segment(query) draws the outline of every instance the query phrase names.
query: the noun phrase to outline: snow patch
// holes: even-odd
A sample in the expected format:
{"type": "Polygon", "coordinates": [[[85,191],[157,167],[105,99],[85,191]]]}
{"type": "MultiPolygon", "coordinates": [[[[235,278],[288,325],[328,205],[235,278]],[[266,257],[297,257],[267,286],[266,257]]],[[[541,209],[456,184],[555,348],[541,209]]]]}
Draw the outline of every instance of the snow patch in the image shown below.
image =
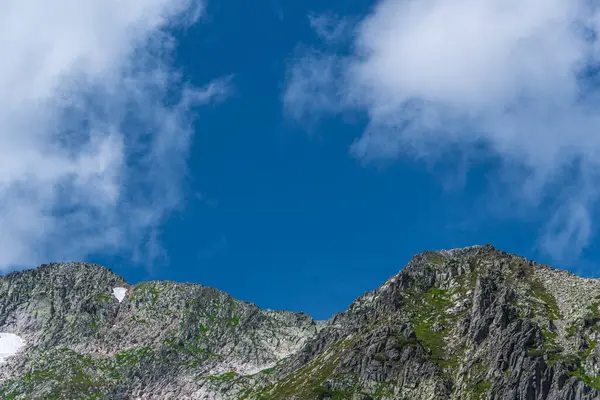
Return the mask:
{"type": "Polygon", "coordinates": [[[126,288],[122,287],[116,287],[114,288],[113,289],[113,294],[117,299],[119,302],[120,303],[122,302],[125,297],[127,290],[126,288]]]}
{"type": "Polygon", "coordinates": [[[20,337],[14,334],[8,333],[0,333],[0,363],[5,362],[7,358],[16,354],[18,350],[25,346],[25,341],[20,337]]]}

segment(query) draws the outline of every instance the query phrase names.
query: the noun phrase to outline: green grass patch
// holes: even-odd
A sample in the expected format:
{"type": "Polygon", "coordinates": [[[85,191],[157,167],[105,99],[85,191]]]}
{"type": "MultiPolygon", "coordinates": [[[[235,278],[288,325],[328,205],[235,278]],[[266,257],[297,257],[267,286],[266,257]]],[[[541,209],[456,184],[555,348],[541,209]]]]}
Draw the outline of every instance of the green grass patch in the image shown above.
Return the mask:
{"type": "Polygon", "coordinates": [[[112,301],[112,297],[109,295],[104,293],[100,293],[95,296],[95,301],[99,303],[108,304],[112,301]]]}
{"type": "Polygon", "coordinates": [[[211,380],[224,381],[229,381],[235,379],[237,375],[235,372],[229,371],[231,372],[227,372],[217,375],[207,376],[206,378],[211,380]]]}
{"type": "Polygon", "coordinates": [[[155,282],[144,282],[135,286],[132,294],[130,298],[130,301],[144,297],[149,297],[151,301],[153,307],[157,304],[159,294],[163,291],[159,286],[159,284],[155,282]]]}
{"type": "Polygon", "coordinates": [[[561,314],[556,300],[553,295],[549,293],[541,282],[537,280],[533,279],[529,281],[529,285],[532,291],[533,296],[535,297],[545,305],[545,308],[550,319],[555,320],[562,319],[563,315],[561,314]]]}
{"type": "Polygon", "coordinates": [[[475,384],[472,389],[472,396],[474,399],[478,399],[487,397],[487,395],[492,386],[492,382],[488,381],[480,381],[475,384]]]}
{"type": "Polygon", "coordinates": [[[446,314],[446,310],[451,304],[449,291],[433,287],[422,294],[417,294],[414,300],[414,305],[417,311],[412,320],[412,325],[418,340],[428,349],[432,360],[446,367],[445,359],[446,355],[444,339],[447,332],[448,318],[446,314]],[[442,327],[437,329],[436,324],[442,327]]]}
{"type": "Polygon", "coordinates": [[[429,262],[433,264],[441,266],[445,264],[446,260],[444,257],[437,253],[428,253],[426,257],[429,262]]]}
{"type": "Polygon", "coordinates": [[[395,335],[396,341],[395,345],[394,343],[394,348],[399,349],[401,349],[405,347],[416,347],[418,342],[417,338],[415,337],[408,337],[408,338],[403,335],[395,335]]]}
{"type": "Polygon", "coordinates": [[[115,354],[115,359],[118,364],[124,364],[128,365],[139,366],[142,361],[151,358],[153,355],[153,350],[148,347],[139,347],[121,351],[115,354]]]}

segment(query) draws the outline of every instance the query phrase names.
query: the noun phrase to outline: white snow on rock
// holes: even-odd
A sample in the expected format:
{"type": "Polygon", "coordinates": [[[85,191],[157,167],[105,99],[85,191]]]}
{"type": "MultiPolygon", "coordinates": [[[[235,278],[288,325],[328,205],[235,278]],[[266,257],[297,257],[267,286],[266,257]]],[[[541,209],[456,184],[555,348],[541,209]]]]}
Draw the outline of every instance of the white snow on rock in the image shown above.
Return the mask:
{"type": "Polygon", "coordinates": [[[122,302],[126,294],[127,290],[126,288],[122,287],[116,287],[114,288],[113,289],[113,295],[116,297],[120,304],[122,302]]]}
{"type": "Polygon", "coordinates": [[[0,333],[0,363],[5,362],[7,358],[16,354],[18,350],[25,346],[25,342],[22,338],[14,334],[8,333],[0,333]]]}

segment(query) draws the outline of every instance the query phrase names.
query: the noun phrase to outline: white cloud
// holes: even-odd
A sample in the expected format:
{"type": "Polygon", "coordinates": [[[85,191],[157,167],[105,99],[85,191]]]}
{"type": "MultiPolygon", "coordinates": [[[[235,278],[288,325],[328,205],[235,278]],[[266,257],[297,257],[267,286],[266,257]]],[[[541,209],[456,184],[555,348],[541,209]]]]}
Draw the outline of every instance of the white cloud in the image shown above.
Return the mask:
{"type": "Polygon", "coordinates": [[[140,259],[147,259],[148,252],[155,252],[157,230],[167,214],[181,203],[180,185],[185,173],[187,154],[193,129],[192,107],[223,96],[227,89],[227,80],[218,80],[203,88],[194,88],[183,83],[170,58],[174,47],[174,39],[167,31],[176,26],[188,27],[202,15],[203,2],[191,0],[58,0],[49,2],[38,0],[7,0],[0,5],[0,44],[0,173],[0,269],[7,269],[59,259],[81,259],[94,252],[133,250],[140,259]]]}
{"type": "Polygon", "coordinates": [[[436,158],[458,149],[467,154],[486,154],[501,160],[506,196],[526,207],[535,206],[549,196],[561,199],[540,243],[549,252],[557,258],[566,258],[570,248],[579,251],[587,245],[592,237],[591,216],[599,195],[591,182],[598,182],[600,143],[599,90],[590,68],[599,65],[600,11],[586,0],[383,0],[356,28],[348,55],[309,51],[292,66],[284,99],[286,108],[294,117],[359,110],[366,113],[369,123],[362,137],[353,144],[352,153],[363,160],[393,159],[399,157],[436,158]]]}

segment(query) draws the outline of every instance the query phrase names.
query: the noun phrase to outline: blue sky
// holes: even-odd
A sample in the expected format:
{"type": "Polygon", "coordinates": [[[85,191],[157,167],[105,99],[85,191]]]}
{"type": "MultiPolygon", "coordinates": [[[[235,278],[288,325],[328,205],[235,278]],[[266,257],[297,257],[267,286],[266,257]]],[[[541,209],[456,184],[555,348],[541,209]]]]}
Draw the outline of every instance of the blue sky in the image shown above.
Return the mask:
{"type": "MultiPolygon", "coordinates": [[[[439,161],[433,166],[412,159],[366,165],[352,156],[349,149],[364,128],[364,117],[358,113],[347,120],[331,118],[317,123],[291,120],[284,113],[282,99],[288,67],[302,46],[321,46],[321,41],[310,24],[308,16],[329,13],[354,16],[364,14],[374,3],[366,2],[352,9],[343,5],[302,2],[301,6],[275,2],[264,2],[259,5],[233,1],[208,4],[206,22],[188,30],[179,41],[178,60],[188,78],[200,83],[223,74],[233,74],[234,93],[223,103],[200,111],[191,157],[186,209],[172,216],[164,226],[164,246],[168,250],[169,266],[158,264],[152,269],[151,279],[170,279],[198,282],[224,290],[239,298],[267,307],[304,311],[318,318],[326,318],[343,309],[358,295],[375,288],[401,268],[413,254],[428,249],[439,249],[491,243],[503,249],[548,262],[553,261],[535,248],[542,221],[510,215],[486,216],[487,174],[493,165],[478,165],[463,178],[454,160],[439,161]]],[[[117,269],[133,280],[150,278],[143,270],[117,269]]]]}
{"type": "MultiPolygon", "coordinates": [[[[27,177],[27,191],[2,191],[4,225],[12,228],[0,242],[9,255],[0,261],[6,270],[59,259],[82,259],[107,265],[133,283],[152,278],[207,284],[263,307],[307,312],[320,320],[344,310],[353,299],[397,273],[413,254],[430,249],[444,249],[489,243],[504,250],[569,269],[586,276],[596,276],[599,251],[594,240],[595,179],[596,121],[583,108],[595,106],[595,100],[569,101],[573,82],[588,84],[592,95],[595,89],[589,77],[564,77],[576,61],[589,55],[584,47],[575,56],[567,50],[582,42],[561,26],[564,7],[578,15],[584,11],[557,0],[541,16],[520,5],[510,11],[518,23],[505,35],[485,43],[472,38],[490,14],[471,0],[461,0],[458,15],[433,0],[433,10],[406,10],[401,0],[342,2],[223,1],[206,3],[202,9],[185,0],[171,3],[156,0],[156,8],[132,10],[131,20],[113,28],[134,45],[98,55],[90,50],[73,50],[73,60],[84,60],[80,72],[66,59],[62,72],[79,84],[74,89],[31,95],[23,88],[24,100],[74,98],[63,107],[34,115],[37,121],[56,121],[57,138],[74,131],[57,154],[71,166],[48,178],[42,172],[51,164],[24,164],[18,176],[27,177]],[[512,36],[529,38],[536,48],[555,47],[564,57],[549,57],[543,50],[530,58],[503,59],[522,50],[512,36]],[[33,222],[22,227],[8,216],[19,196],[29,196],[22,214],[33,222]],[[424,32],[421,27],[435,22],[435,6],[448,22],[447,32],[424,32]],[[410,15],[397,23],[405,29],[385,30],[389,16],[410,15]],[[433,51],[441,37],[448,39],[445,63],[440,63],[441,47],[433,51]],[[461,31],[469,12],[475,13],[472,30],[461,31]],[[558,26],[562,36],[547,38],[546,26],[558,26]],[[121,134],[95,134],[109,126],[121,134]],[[82,165],[98,166],[88,175],[81,172],[82,165]],[[556,83],[556,94],[546,89],[548,81],[556,83]],[[129,27],[136,26],[141,36],[131,36],[129,27]],[[94,84],[79,82],[81,74],[94,84]],[[404,73],[410,80],[395,77],[404,73]]],[[[102,37],[88,48],[115,42],[113,37],[102,37]]],[[[31,128],[31,143],[40,143],[39,132],[31,128]]],[[[48,139],[48,146],[35,145],[41,156],[55,140],[48,139]]],[[[43,78],[54,83],[60,74],[49,73],[43,78]]],[[[25,148],[13,137],[15,150],[25,148]]],[[[7,128],[16,129],[19,119],[7,128]]]]}

